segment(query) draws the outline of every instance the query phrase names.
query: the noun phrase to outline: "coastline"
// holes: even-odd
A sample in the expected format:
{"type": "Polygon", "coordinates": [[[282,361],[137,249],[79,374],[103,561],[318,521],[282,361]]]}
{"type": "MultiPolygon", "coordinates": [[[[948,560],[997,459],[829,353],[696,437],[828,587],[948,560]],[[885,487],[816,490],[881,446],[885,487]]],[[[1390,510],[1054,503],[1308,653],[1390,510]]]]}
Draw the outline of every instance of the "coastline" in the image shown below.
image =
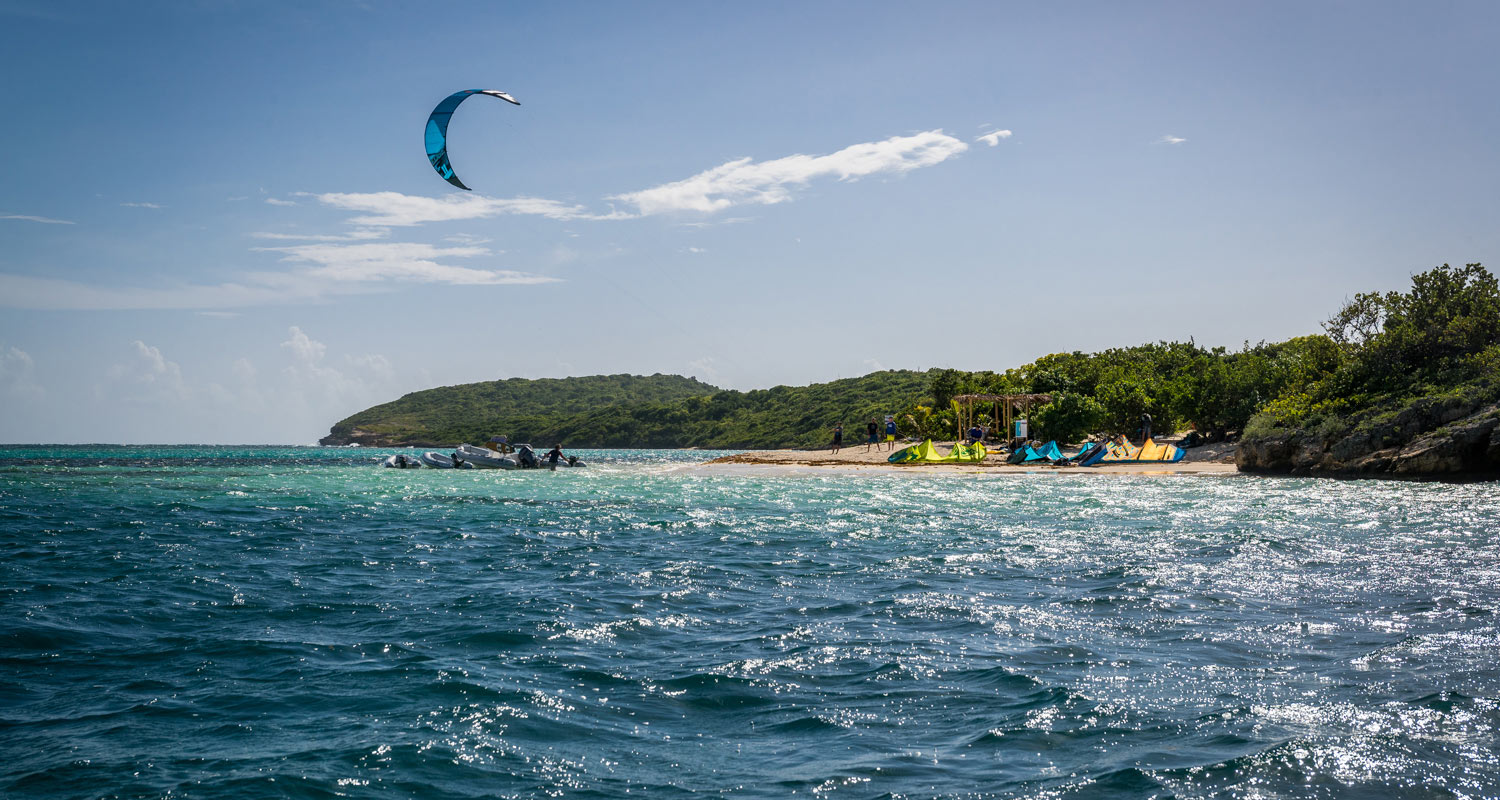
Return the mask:
{"type": "MultiPolygon", "coordinates": [[[[1034,474],[1038,473],[1081,474],[1229,475],[1239,473],[1231,452],[1227,455],[1208,448],[1191,449],[1183,461],[1175,463],[1132,463],[1085,467],[1052,465],[1047,463],[1009,464],[1002,455],[992,453],[983,462],[897,464],[889,463],[887,459],[892,451],[875,449],[865,452],[863,443],[832,453],[828,450],[778,450],[746,451],[705,461],[705,466],[748,465],[766,467],[832,469],[842,471],[873,471],[992,474],[1034,474]],[[1205,451],[1194,458],[1195,450],[1205,451]]],[[[939,447],[945,449],[952,446],[953,442],[934,442],[939,447]]]]}

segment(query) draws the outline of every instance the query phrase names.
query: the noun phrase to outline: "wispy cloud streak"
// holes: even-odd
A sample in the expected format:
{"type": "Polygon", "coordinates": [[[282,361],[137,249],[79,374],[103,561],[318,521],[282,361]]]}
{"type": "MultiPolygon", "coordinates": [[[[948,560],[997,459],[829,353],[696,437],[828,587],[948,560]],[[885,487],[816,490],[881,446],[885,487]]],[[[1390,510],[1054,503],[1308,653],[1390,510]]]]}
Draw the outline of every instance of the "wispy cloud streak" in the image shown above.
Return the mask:
{"type": "Polygon", "coordinates": [[[937,129],[913,135],[853,145],[828,155],[816,156],[799,154],[757,163],[749,158],[738,159],[682,180],[639,191],[617,195],[610,198],[635,207],[641,216],[686,211],[711,213],[742,204],[774,204],[791,200],[793,190],[822,177],[852,182],[866,176],[886,173],[900,173],[940,163],[969,149],[965,143],[937,129]]]}
{"type": "Polygon", "coordinates": [[[553,278],[510,270],[479,269],[446,265],[435,260],[442,258],[464,258],[489,255],[489,249],[476,246],[442,247],[419,243],[396,243],[392,242],[350,245],[314,244],[277,248],[263,248],[284,253],[284,261],[310,263],[318,265],[307,273],[315,278],[337,281],[370,282],[392,280],[469,285],[534,284],[556,282],[553,278]]]}
{"type": "Polygon", "coordinates": [[[367,226],[410,226],[436,222],[459,221],[510,215],[535,215],[557,220],[600,218],[579,205],[532,197],[496,198],[473,194],[449,195],[439,198],[409,195],[388,191],[372,193],[327,193],[315,195],[318,201],[326,206],[364,214],[350,219],[351,224],[367,226]]]}
{"type": "Polygon", "coordinates": [[[340,242],[347,242],[364,241],[388,238],[390,234],[390,230],[383,228],[360,228],[345,234],[314,234],[271,232],[256,232],[249,234],[253,238],[272,241],[340,242]]]}
{"type": "Polygon", "coordinates": [[[31,215],[22,215],[8,214],[6,215],[0,215],[0,219],[4,219],[35,222],[36,223],[49,224],[73,225],[77,223],[71,221],[51,218],[31,215]]]}

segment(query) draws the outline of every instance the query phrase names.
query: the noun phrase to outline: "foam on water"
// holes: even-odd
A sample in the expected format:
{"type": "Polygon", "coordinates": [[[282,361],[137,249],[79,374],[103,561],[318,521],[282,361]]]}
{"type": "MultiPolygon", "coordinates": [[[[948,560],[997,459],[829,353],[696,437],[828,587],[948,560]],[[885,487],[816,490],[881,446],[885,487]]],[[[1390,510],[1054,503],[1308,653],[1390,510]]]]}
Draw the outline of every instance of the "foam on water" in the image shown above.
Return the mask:
{"type": "Polygon", "coordinates": [[[306,448],[9,448],[0,450],[0,787],[6,797],[600,797],[717,794],[774,797],[1491,797],[1500,795],[1500,631],[1500,493],[1495,486],[1227,477],[787,473],[695,470],[703,453],[587,452],[591,468],[553,473],[376,469],[376,452],[306,448]]]}

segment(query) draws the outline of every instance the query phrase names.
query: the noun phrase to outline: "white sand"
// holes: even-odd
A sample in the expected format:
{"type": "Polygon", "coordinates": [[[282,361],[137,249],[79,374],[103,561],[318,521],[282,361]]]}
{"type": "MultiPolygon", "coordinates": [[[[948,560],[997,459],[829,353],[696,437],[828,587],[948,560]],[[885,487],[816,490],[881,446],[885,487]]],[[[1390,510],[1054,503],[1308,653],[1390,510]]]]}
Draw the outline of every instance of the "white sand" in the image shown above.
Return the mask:
{"type": "MultiPolygon", "coordinates": [[[[1238,470],[1232,460],[1232,447],[1215,446],[1190,449],[1183,461],[1176,463],[1134,463],[1087,467],[1058,466],[1042,463],[1015,465],[1005,463],[1005,456],[992,452],[983,462],[951,463],[890,464],[887,460],[891,453],[907,445],[898,442],[895,450],[882,446],[866,449],[864,444],[842,448],[837,454],[827,450],[791,450],[749,451],[708,461],[712,465],[771,465],[826,468],[831,467],[858,470],[881,470],[999,474],[1009,472],[1021,474],[1031,473],[1144,474],[1233,474],[1238,470]]],[[[952,442],[935,443],[941,451],[951,448],[952,442]]],[[[1063,451],[1077,452],[1076,446],[1063,451]]]]}

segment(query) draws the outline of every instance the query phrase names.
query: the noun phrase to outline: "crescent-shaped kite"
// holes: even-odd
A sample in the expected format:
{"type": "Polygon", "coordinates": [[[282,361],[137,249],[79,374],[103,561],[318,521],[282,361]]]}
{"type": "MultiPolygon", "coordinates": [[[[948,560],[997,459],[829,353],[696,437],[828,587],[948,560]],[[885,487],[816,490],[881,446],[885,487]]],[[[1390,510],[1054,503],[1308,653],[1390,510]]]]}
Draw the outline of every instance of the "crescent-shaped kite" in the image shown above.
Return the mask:
{"type": "Polygon", "coordinates": [[[461,189],[470,190],[458,178],[452,168],[447,153],[447,130],[452,115],[457,107],[471,95],[482,94],[498,98],[518,106],[520,102],[505,92],[494,90],[463,90],[448,96],[435,107],[428,119],[425,132],[425,146],[429,161],[438,174],[451,184],[461,189]]]}

